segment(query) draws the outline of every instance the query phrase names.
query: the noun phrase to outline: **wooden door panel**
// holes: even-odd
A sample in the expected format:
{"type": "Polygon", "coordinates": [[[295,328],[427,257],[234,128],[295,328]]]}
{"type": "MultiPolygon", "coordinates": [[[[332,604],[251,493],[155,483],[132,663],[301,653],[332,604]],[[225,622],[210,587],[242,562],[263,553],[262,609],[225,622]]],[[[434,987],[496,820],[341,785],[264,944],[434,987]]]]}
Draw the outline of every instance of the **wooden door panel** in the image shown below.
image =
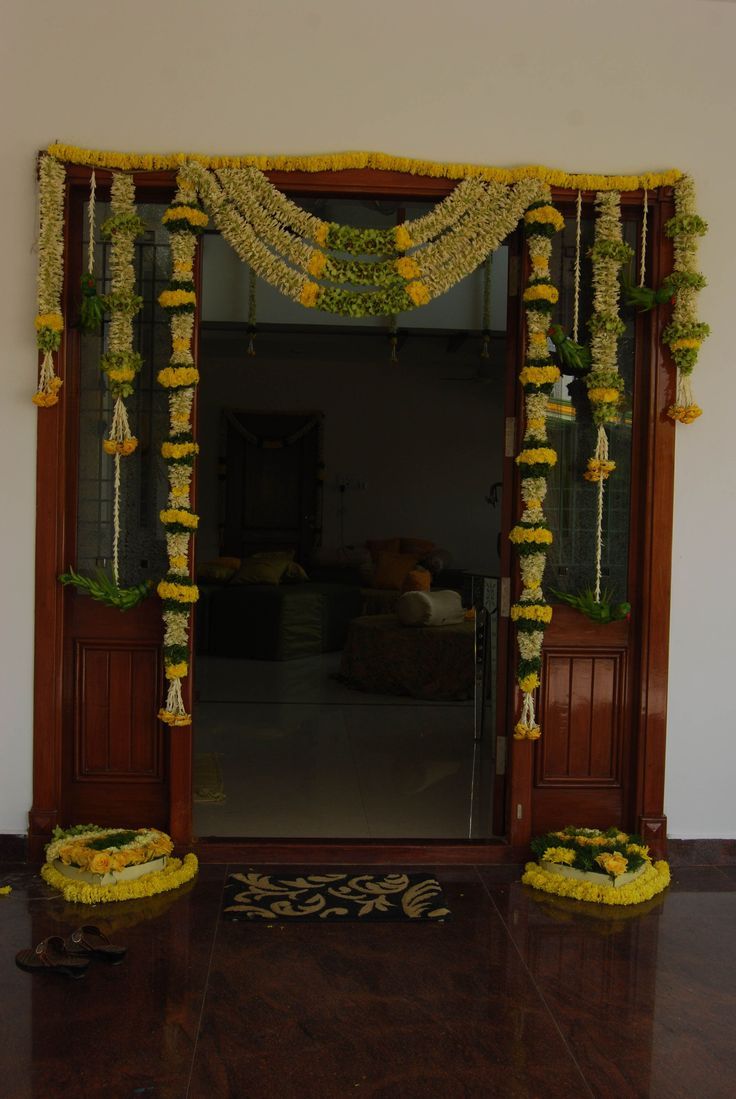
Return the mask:
{"type": "Polygon", "coordinates": [[[111,777],[121,781],[162,781],[160,730],[155,714],[155,703],[159,695],[161,676],[160,651],[156,644],[83,639],[76,642],[75,665],[75,781],[95,780],[98,776],[111,777]]]}
{"type": "Polygon", "coordinates": [[[533,827],[536,832],[570,823],[596,827],[622,823],[625,809],[624,789],[627,770],[630,721],[627,700],[627,670],[629,655],[629,622],[620,622],[601,627],[570,608],[556,606],[552,625],[547,632],[543,653],[543,684],[540,702],[543,734],[535,749],[533,780],[533,827]]]}
{"type": "Polygon", "coordinates": [[[167,730],[156,717],[164,689],[161,649],[162,631],[159,600],[152,598],[125,614],[97,603],[68,589],[66,596],[68,650],[64,706],[65,728],[63,819],[70,822],[89,821],[124,825],[142,821],[166,828],[168,821],[168,778],[166,760],[167,730]]]}

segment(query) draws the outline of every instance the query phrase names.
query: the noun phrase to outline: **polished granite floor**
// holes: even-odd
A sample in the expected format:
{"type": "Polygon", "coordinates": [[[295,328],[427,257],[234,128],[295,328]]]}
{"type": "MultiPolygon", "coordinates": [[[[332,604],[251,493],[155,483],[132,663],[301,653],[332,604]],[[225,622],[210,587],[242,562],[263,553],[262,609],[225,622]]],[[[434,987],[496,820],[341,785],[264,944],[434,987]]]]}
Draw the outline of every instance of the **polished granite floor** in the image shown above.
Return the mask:
{"type": "Polygon", "coordinates": [[[26,867],[0,867],[0,882],[14,885],[13,894],[0,898],[3,945],[0,967],[0,1095],[5,1099],[321,1099],[362,1096],[374,1099],[578,1098],[729,1099],[736,1091],[736,867],[675,867],[671,890],[634,910],[603,910],[533,892],[519,883],[516,867],[437,869],[453,915],[443,924],[249,926],[220,920],[220,907],[227,866],[206,865],[197,880],[174,895],[90,909],[66,904],[26,867]],[[15,951],[90,921],[130,948],[122,966],[95,965],[78,983],[52,974],[28,975],[14,967],[15,951]]]}

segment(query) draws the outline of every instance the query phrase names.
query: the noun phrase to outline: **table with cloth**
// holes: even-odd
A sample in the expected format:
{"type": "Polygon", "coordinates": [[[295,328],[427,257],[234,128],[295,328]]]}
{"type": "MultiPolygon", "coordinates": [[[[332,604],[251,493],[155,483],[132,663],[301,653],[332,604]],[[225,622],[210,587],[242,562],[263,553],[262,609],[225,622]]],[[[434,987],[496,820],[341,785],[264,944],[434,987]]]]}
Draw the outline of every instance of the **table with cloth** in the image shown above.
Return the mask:
{"type": "Polygon", "coordinates": [[[341,678],[348,686],[372,693],[383,693],[436,701],[462,701],[472,699],[474,690],[475,627],[473,620],[440,626],[403,626],[394,615],[371,615],[356,618],[350,623],[341,665],[341,678]]]}

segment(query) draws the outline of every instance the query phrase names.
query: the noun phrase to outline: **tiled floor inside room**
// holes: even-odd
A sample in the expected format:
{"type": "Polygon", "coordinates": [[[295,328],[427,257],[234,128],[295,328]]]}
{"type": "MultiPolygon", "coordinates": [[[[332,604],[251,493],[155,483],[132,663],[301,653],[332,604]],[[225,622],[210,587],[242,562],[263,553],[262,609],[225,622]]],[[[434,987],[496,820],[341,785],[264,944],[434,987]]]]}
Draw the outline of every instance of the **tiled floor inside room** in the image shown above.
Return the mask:
{"type": "Polygon", "coordinates": [[[227,865],[203,865],[198,878],[175,894],[94,908],[67,904],[27,866],[0,866],[0,883],[14,886],[11,895],[0,897],[3,949],[0,965],[0,1093],[4,1099],[321,1099],[359,1095],[373,1099],[464,1099],[470,1097],[721,1099],[733,1096],[736,1073],[736,866],[675,866],[670,891],[635,909],[605,910],[540,894],[518,883],[518,867],[435,868],[453,915],[443,923],[255,925],[223,921],[220,910],[227,865]],[[14,964],[15,953],[51,934],[65,934],[82,923],[94,923],[129,950],[123,965],[93,963],[83,981],[21,972],[14,964]]]}
{"type": "Polygon", "coordinates": [[[223,777],[224,801],[194,803],[194,825],[196,836],[232,836],[380,838],[488,838],[492,832],[489,788],[493,760],[490,725],[483,738],[475,741],[473,702],[438,702],[353,690],[339,682],[340,652],[283,662],[230,660],[201,657],[197,663],[198,700],[194,712],[194,756],[213,755],[223,777]]]}

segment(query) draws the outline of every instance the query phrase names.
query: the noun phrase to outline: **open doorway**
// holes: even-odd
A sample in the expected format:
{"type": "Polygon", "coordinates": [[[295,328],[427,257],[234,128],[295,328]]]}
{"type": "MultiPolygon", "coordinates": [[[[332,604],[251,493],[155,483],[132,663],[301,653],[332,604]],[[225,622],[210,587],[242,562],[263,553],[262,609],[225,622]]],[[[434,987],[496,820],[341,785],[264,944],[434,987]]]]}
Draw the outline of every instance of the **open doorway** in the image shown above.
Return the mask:
{"type": "MultiPolygon", "coordinates": [[[[258,281],[255,355],[248,355],[250,273],[216,233],[204,236],[200,349],[197,577],[199,586],[194,673],[194,833],[199,836],[373,839],[489,839],[494,835],[493,792],[496,769],[496,706],[499,543],[501,534],[508,252],[503,247],[494,254],[492,272],[482,268],[441,299],[407,317],[352,322],[303,309],[258,281]]],[[[320,217],[379,229],[425,211],[430,204],[321,199],[320,217]]]]}

